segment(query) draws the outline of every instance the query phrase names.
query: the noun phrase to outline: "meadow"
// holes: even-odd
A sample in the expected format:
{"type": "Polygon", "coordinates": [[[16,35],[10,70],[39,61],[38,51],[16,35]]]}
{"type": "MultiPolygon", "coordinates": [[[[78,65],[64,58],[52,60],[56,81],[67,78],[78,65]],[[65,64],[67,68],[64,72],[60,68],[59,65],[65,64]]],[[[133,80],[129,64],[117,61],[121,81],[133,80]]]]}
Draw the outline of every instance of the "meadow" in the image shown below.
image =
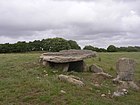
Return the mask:
{"type": "MultiPolygon", "coordinates": [[[[113,83],[111,79],[106,79],[99,77],[98,79],[93,73],[87,72],[66,72],[64,73],[60,70],[54,69],[47,67],[45,67],[38,62],[39,60],[39,56],[42,54],[39,52],[35,52],[31,53],[18,53],[4,54],[0,54],[0,105],[140,105],[140,91],[137,92],[132,89],[129,89],[129,93],[125,96],[117,97],[112,98],[111,96],[114,91],[115,91],[116,87],[113,83]],[[60,74],[64,74],[68,75],[71,74],[80,77],[82,80],[86,85],[83,87],[78,87],[69,83],[60,81],[58,78],[59,73],[60,74]],[[101,85],[98,87],[94,85],[95,81],[99,83],[101,85]],[[104,98],[100,95],[105,94],[104,98]],[[66,92],[67,93],[63,93],[62,90],[66,92]]],[[[119,58],[124,57],[132,58],[137,62],[135,72],[135,80],[137,84],[140,84],[140,52],[122,52],[116,53],[118,52],[114,53],[98,53],[98,55],[96,58],[92,58],[88,59],[85,61],[88,66],[92,64],[96,64],[104,69],[104,71],[110,74],[115,78],[116,76],[116,62],[119,58]]]]}

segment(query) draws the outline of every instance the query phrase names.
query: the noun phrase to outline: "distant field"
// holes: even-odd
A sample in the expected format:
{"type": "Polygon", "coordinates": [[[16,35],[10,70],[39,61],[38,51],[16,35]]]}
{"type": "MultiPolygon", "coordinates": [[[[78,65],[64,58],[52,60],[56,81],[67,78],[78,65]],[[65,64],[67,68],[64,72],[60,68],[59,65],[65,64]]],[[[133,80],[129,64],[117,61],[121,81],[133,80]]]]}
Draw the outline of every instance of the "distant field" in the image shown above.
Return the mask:
{"type": "MultiPolygon", "coordinates": [[[[52,70],[54,69],[44,67],[38,63],[38,60],[41,53],[23,53],[21,54],[0,54],[0,105],[140,105],[140,91],[136,92],[130,89],[128,95],[120,97],[113,98],[112,99],[110,94],[107,93],[111,92],[112,93],[116,88],[112,82],[112,80],[105,79],[101,78],[96,78],[92,73],[84,72],[86,73],[81,73],[73,72],[73,75],[79,76],[83,81],[86,85],[85,87],[77,87],[71,84],[62,82],[57,78],[58,74],[60,74],[63,72],[56,70],[52,70]],[[102,85],[99,87],[95,87],[93,82],[96,80],[102,85]],[[106,96],[101,98],[101,94],[106,94],[106,96]],[[66,93],[62,93],[59,91],[63,90],[67,92],[66,93]],[[48,74],[48,76],[46,76],[46,71],[48,74]],[[57,73],[52,71],[58,71],[57,73]]],[[[98,57],[86,60],[87,65],[90,65],[94,63],[100,66],[104,69],[105,72],[107,72],[115,77],[116,76],[115,65],[116,61],[121,57],[126,57],[133,58],[137,62],[135,76],[136,82],[140,84],[140,52],[132,52],[130,53],[126,52],[124,53],[100,53],[99,52],[98,57]]],[[[63,73],[66,74],[70,74],[68,73],[63,73]]]]}

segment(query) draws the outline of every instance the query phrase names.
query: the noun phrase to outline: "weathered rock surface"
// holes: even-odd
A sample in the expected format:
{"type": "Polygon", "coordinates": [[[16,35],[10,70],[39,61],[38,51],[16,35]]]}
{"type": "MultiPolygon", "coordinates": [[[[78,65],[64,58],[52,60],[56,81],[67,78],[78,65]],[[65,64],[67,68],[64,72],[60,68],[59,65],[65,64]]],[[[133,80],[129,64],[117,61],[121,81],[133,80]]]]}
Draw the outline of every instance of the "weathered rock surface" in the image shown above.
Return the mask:
{"type": "Polygon", "coordinates": [[[105,78],[109,78],[107,79],[114,78],[109,74],[104,72],[102,68],[94,64],[89,67],[89,71],[94,73],[99,76],[101,76],[105,78]]]}
{"type": "Polygon", "coordinates": [[[121,58],[117,61],[116,66],[118,76],[116,77],[120,80],[127,81],[132,81],[134,77],[135,63],[136,62],[132,59],[126,58],[121,58]]]}
{"type": "Polygon", "coordinates": [[[135,81],[119,81],[115,84],[117,84],[117,91],[121,91],[123,89],[129,89],[130,88],[136,91],[138,91],[140,88],[133,82],[135,81]]]}
{"type": "Polygon", "coordinates": [[[89,67],[89,71],[92,72],[96,73],[103,72],[103,69],[100,67],[94,64],[89,67]]]}
{"type": "Polygon", "coordinates": [[[116,97],[123,96],[128,94],[128,90],[126,89],[122,89],[119,91],[115,91],[112,96],[112,97],[116,97]]]}
{"type": "Polygon", "coordinates": [[[66,63],[71,62],[80,61],[87,58],[94,57],[96,56],[96,52],[94,52],[90,50],[63,50],[59,52],[51,52],[43,53],[40,57],[40,59],[44,60],[42,61],[47,61],[57,63],[66,63]]]}
{"type": "Polygon", "coordinates": [[[62,81],[71,83],[78,86],[83,87],[85,84],[80,80],[78,79],[80,78],[76,79],[78,77],[73,76],[69,76],[61,74],[61,75],[58,76],[58,78],[62,81]]]}
{"type": "Polygon", "coordinates": [[[117,84],[118,86],[117,85],[117,90],[118,91],[114,92],[114,96],[120,96],[125,95],[125,92],[121,90],[126,89],[127,89],[131,88],[137,91],[138,90],[140,89],[134,82],[134,78],[135,64],[136,64],[134,60],[133,59],[125,58],[121,58],[117,61],[116,66],[117,74],[117,78],[113,79],[113,83],[117,84]]]}
{"type": "Polygon", "coordinates": [[[40,56],[40,60],[38,60],[42,63],[43,63],[44,66],[49,66],[57,69],[58,68],[64,69],[62,70],[65,71],[86,71],[87,69],[87,67],[84,61],[84,59],[92,57],[96,57],[96,52],[95,52],[88,50],[62,50],[64,51],[56,52],[50,52],[44,53],[40,56]]]}
{"type": "Polygon", "coordinates": [[[66,94],[66,91],[63,90],[59,91],[63,94],[66,94]]]}
{"type": "Polygon", "coordinates": [[[135,90],[139,90],[140,88],[133,82],[135,81],[129,81],[128,83],[131,88],[135,90]]]}
{"type": "Polygon", "coordinates": [[[105,78],[112,79],[110,78],[114,78],[109,74],[104,72],[98,72],[100,73],[96,73],[96,74],[105,78]]]}

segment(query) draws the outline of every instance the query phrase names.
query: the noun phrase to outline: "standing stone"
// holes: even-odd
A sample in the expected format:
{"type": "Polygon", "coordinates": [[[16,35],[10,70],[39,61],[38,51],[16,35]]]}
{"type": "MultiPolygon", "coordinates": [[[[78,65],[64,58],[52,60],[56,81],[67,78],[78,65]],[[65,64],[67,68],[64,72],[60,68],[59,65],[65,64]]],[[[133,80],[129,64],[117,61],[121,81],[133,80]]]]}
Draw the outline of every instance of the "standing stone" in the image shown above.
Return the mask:
{"type": "Polygon", "coordinates": [[[117,61],[116,66],[118,77],[116,77],[120,80],[125,81],[133,81],[134,75],[135,65],[135,61],[133,59],[125,58],[121,58],[117,61]]]}
{"type": "Polygon", "coordinates": [[[139,88],[134,82],[134,78],[135,64],[136,64],[134,60],[129,58],[121,58],[117,61],[116,66],[117,74],[117,78],[113,79],[113,82],[118,84],[117,90],[118,91],[114,92],[114,96],[119,96],[124,95],[125,92],[121,91],[124,89],[128,89],[130,87],[134,89],[135,90],[139,90],[139,88]]]}

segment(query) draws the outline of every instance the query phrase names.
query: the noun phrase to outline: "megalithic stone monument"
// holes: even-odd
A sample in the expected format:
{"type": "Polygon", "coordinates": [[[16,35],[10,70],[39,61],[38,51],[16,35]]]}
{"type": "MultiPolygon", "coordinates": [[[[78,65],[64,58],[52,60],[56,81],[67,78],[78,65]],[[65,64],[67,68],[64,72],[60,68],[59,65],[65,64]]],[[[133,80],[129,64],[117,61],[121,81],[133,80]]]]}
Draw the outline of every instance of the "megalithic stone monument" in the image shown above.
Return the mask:
{"type": "Polygon", "coordinates": [[[63,50],[59,52],[51,52],[43,53],[40,57],[40,61],[43,65],[48,66],[55,68],[60,68],[64,70],[62,71],[84,71],[86,70],[86,66],[84,60],[84,59],[92,57],[96,57],[96,52],[89,50],[63,50]]]}

